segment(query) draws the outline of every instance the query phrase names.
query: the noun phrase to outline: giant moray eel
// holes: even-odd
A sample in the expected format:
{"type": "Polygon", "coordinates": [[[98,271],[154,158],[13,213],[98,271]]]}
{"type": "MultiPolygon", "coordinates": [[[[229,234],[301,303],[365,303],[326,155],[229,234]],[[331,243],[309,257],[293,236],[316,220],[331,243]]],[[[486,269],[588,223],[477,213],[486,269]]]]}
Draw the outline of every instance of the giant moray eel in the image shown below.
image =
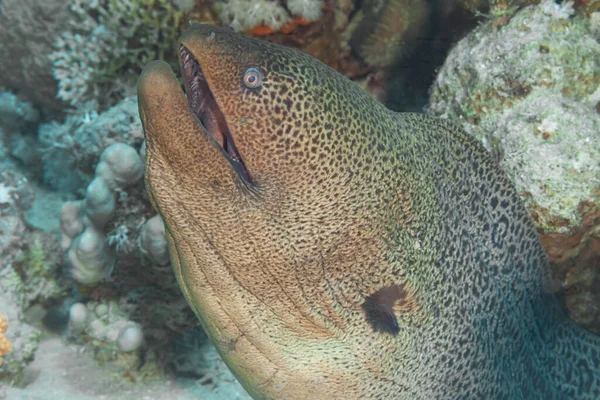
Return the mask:
{"type": "Polygon", "coordinates": [[[600,338],[574,325],[562,312],[549,288],[548,263],[532,222],[510,182],[479,143],[447,122],[426,115],[391,112],[346,78],[305,54],[216,27],[199,25],[191,27],[181,38],[180,59],[187,99],[169,66],[157,61],[145,67],[138,84],[139,105],[146,136],[146,185],[153,205],[164,219],[172,264],[182,291],[226,363],[249,393],[257,399],[600,399],[600,338]]]}

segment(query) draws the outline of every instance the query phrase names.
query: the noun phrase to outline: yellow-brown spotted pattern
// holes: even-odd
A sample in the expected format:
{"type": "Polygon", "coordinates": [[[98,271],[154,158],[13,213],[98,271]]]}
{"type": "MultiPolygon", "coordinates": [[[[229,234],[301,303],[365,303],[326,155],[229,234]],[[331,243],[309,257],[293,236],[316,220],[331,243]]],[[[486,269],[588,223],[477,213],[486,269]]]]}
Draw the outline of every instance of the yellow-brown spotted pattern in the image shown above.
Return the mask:
{"type": "Polygon", "coordinates": [[[180,41],[198,61],[254,184],[245,184],[193,115],[175,77],[166,64],[156,61],[145,68],[138,85],[140,112],[147,137],[146,185],[154,207],[164,217],[173,266],[183,292],[228,365],[250,394],[257,399],[355,399],[582,398],[600,397],[600,340],[565,320],[553,297],[543,287],[548,264],[530,219],[509,181],[478,143],[448,123],[425,115],[392,113],[338,73],[305,54],[211,26],[192,26],[180,41]],[[247,68],[260,70],[262,84],[250,89],[242,83],[247,68]]]}

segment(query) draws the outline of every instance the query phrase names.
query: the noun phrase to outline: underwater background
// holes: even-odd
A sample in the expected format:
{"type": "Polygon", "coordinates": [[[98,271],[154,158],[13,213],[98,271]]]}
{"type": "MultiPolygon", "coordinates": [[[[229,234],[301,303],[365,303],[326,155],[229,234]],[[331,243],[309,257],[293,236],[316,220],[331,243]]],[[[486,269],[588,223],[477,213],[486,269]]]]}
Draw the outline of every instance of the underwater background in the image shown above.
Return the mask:
{"type": "Polygon", "coordinates": [[[600,1],[506,0],[228,0],[223,2],[195,0],[0,0],[0,399],[250,399],[211,346],[180,291],[170,266],[162,221],[150,205],[143,183],[144,136],[138,113],[135,84],[142,67],[151,60],[164,59],[178,72],[177,39],[190,23],[211,23],[304,51],[346,75],[393,110],[425,112],[451,120],[481,141],[511,178],[535,222],[552,265],[554,285],[570,317],[580,325],[600,335],[600,1]]]}

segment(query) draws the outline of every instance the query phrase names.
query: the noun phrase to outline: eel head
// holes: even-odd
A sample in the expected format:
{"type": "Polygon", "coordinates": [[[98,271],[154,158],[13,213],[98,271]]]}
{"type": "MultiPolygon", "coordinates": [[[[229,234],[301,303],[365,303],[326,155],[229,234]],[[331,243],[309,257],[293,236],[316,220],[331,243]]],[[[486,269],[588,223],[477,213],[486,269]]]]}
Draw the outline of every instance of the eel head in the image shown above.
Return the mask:
{"type": "MultiPolygon", "coordinates": [[[[384,108],[336,72],[307,55],[214,26],[192,25],[180,40],[179,55],[184,90],[167,63],[156,61],[146,65],[138,82],[139,109],[146,137],[146,186],[152,204],[164,219],[172,263],[182,291],[226,362],[248,390],[257,397],[291,398],[302,393],[330,397],[343,388],[348,391],[350,383],[337,373],[346,374],[352,382],[352,371],[331,364],[361,365],[347,358],[357,356],[339,339],[349,324],[343,313],[362,314],[360,304],[341,305],[337,298],[354,299],[332,291],[328,279],[341,282],[361,254],[376,254],[370,228],[362,224],[357,205],[365,200],[359,175],[365,170],[350,153],[366,154],[369,143],[358,143],[357,136],[365,130],[364,121],[377,120],[373,113],[384,108]],[[332,383],[325,389],[319,388],[323,375],[332,383]],[[359,115],[362,109],[370,109],[366,119],[359,115]]],[[[366,281],[356,277],[357,285],[366,281]]]]}

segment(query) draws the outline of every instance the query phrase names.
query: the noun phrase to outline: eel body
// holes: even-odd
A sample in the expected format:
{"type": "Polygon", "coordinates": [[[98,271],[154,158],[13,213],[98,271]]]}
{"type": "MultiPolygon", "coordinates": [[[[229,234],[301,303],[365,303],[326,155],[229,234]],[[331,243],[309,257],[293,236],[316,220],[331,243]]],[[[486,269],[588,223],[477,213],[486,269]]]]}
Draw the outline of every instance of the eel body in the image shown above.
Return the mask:
{"type": "Polygon", "coordinates": [[[447,122],[421,114],[392,113],[346,78],[308,55],[213,26],[195,25],[181,37],[180,58],[186,95],[167,64],[153,61],[144,69],[138,84],[139,105],[146,136],[146,184],[151,201],[164,220],[173,268],[183,293],[228,366],[251,395],[257,399],[600,399],[600,338],[574,325],[562,312],[550,289],[548,263],[533,225],[513,186],[480,144],[447,122]]]}

